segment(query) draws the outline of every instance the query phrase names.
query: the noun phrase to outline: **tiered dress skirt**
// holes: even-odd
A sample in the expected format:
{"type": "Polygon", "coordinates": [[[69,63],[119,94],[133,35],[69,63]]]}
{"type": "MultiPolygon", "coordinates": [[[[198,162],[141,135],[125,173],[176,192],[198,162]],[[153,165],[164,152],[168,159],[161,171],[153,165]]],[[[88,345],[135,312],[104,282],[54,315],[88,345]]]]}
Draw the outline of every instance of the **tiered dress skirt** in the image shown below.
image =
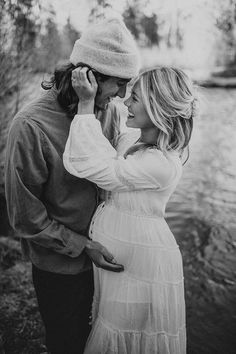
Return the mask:
{"type": "Polygon", "coordinates": [[[186,354],[185,308],[182,257],[175,239],[164,218],[160,216],[146,214],[140,215],[134,211],[123,210],[109,202],[100,205],[93,218],[90,230],[90,235],[93,240],[101,243],[114,255],[117,262],[124,265],[124,272],[116,273],[94,267],[95,290],[92,314],[93,326],[85,350],[85,354],[186,354]]]}

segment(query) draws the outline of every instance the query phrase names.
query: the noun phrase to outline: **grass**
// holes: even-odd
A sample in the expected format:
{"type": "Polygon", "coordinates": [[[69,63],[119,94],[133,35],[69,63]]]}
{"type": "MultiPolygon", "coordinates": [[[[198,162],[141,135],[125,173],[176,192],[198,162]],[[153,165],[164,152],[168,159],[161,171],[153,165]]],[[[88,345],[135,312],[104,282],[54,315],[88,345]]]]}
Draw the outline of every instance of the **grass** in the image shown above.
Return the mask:
{"type": "Polygon", "coordinates": [[[1,237],[0,242],[0,316],[1,320],[0,325],[0,352],[8,354],[37,354],[43,352],[45,348],[43,344],[44,331],[40,316],[38,312],[37,303],[31,279],[31,264],[22,260],[19,241],[5,237],[1,237]]]}

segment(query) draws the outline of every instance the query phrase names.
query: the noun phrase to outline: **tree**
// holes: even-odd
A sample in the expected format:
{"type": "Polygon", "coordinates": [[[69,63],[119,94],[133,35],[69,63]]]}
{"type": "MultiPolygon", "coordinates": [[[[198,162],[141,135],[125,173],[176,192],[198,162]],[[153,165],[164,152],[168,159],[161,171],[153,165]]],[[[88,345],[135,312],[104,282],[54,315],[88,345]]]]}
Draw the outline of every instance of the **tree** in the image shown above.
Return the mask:
{"type": "Polygon", "coordinates": [[[140,35],[142,32],[142,27],[141,23],[143,15],[142,10],[142,5],[143,5],[140,0],[134,0],[131,2],[132,1],[127,2],[127,5],[123,13],[123,15],[124,21],[128,29],[130,30],[134,37],[137,41],[140,39],[140,35]]]}
{"type": "Polygon", "coordinates": [[[37,6],[37,0],[0,0],[0,83],[0,170],[0,203],[3,210],[3,200],[4,160],[7,135],[10,120],[18,110],[20,99],[20,93],[23,83],[28,77],[28,71],[30,70],[31,60],[34,51],[38,29],[37,14],[33,11],[37,6]]]}
{"type": "Polygon", "coordinates": [[[42,30],[39,36],[38,40],[37,51],[36,55],[37,57],[35,61],[35,65],[34,69],[37,71],[47,73],[52,73],[54,70],[57,63],[61,58],[61,50],[62,46],[61,37],[57,25],[55,21],[55,13],[54,9],[50,5],[49,9],[44,9],[44,14],[46,18],[44,23],[42,27],[42,30]]]}
{"type": "Polygon", "coordinates": [[[3,66],[0,71],[2,78],[1,83],[5,84],[8,80],[8,88],[6,87],[2,90],[0,95],[4,95],[6,91],[14,89],[15,90],[20,91],[21,71],[29,65],[34,49],[39,26],[36,15],[34,14],[33,9],[37,4],[36,0],[19,0],[15,1],[11,0],[1,0],[0,25],[0,58],[2,65],[4,60],[4,66],[11,68],[11,78],[9,78],[8,70],[3,70],[3,66]]]}
{"type": "Polygon", "coordinates": [[[112,7],[111,2],[108,0],[95,0],[89,15],[89,22],[93,22],[99,19],[104,19],[106,15],[107,10],[110,10],[112,7]]]}
{"type": "Polygon", "coordinates": [[[81,33],[77,31],[71,23],[69,16],[67,19],[67,22],[63,29],[62,37],[61,42],[62,42],[61,47],[62,48],[61,51],[62,51],[61,55],[63,59],[68,59],[72,50],[74,44],[77,39],[80,38],[81,34],[81,33]]]}
{"type": "Polygon", "coordinates": [[[23,77],[26,78],[26,74],[31,63],[31,60],[34,52],[37,34],[39,30],[38,14],[37,16],[34,11],[38,4],[36,0],[5,0],[5,7],[7,15],[10,21],[11,27],[10,35],[11,41],[9,41],[10,51],[10,60],[14,63],[15,83],[15,87],[17,96],[16,100],[15,111],[16,113],[18,110],[20,98],[20,93],[23,81],[23,77]]]}
{"type": "Polygon", "coordinates": [[[141,25],[143,29],[147,39],[147,43],[149,46],[154,44],[158,46],[160,41],[160,37],[158,32],[159,30],[159,26],[157,20],[157,15],[155,14],[150,15],[152,16],[146,16],[144,15],[141,20],[141,25]]]}
{"type": "Polygon", "coordinates": [[[216,20],[216,26],[220,31],[222,35],[226,45],[228,51],[230,55],[229,59],[229,64],[236,64],[236,0],[226,0],[222,1],[222,0],[218,2],[217,1],[218,9],[216,20]]]}

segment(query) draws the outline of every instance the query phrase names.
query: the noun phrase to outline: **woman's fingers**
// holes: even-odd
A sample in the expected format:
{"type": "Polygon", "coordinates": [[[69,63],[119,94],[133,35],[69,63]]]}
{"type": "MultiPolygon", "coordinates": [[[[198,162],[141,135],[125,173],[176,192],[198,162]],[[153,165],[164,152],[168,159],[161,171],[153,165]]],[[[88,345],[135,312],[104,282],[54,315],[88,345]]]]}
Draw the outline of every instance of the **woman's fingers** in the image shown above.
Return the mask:
{"type": "Polygon", "coordinates": [[[96,79],[92,71],[90,70],[89,69],[88,75],[92,86],[97,89],[97,85],[98,87],[96,79]]]}
{"type": "Polygon", "coordinates": [[[87,81],[87,76],[86,71],[87,73],[88,68],[83,67],[78,67],[72,71],[72,81],[75,85],[86,86],[89,84],[88,79],[87,81]]]}
{"type": "Polygon", "coordinates": [[[88,68],[86,67],[84,67],[80,69],[78,73],[79,73],[79,77],[81,81],[82,85],[88,86],[89,87],[91,86],[87,76],[88,68]]]}
{"type": "Polygon", "coordinates": [[[89,68],[85,67],[78,67],[72,71],[71,79],[72,81],[72,86],[76,92],[80,100],[85,100],[94,99],[96,95],[97,89],[97,83],[95,78],[93,74],[89,68]]]}

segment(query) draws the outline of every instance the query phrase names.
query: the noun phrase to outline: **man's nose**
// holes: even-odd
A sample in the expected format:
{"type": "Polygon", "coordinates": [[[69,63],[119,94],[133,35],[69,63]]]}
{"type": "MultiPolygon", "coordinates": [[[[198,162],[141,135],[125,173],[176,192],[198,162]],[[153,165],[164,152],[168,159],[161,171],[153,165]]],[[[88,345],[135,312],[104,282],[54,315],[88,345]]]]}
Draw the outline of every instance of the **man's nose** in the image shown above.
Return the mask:
{"type": "Polygon", "coordinates": [[[124,101],[125,106],[129,108],[130,104],[130,97],[128,98],[124,101]]]}
{"type": "Polygon", "coordinates": [[[123,86],[118,90],[117,95],[118,96],[121,98],[124,98],[126,94],[126,86],[123,86]]]}

